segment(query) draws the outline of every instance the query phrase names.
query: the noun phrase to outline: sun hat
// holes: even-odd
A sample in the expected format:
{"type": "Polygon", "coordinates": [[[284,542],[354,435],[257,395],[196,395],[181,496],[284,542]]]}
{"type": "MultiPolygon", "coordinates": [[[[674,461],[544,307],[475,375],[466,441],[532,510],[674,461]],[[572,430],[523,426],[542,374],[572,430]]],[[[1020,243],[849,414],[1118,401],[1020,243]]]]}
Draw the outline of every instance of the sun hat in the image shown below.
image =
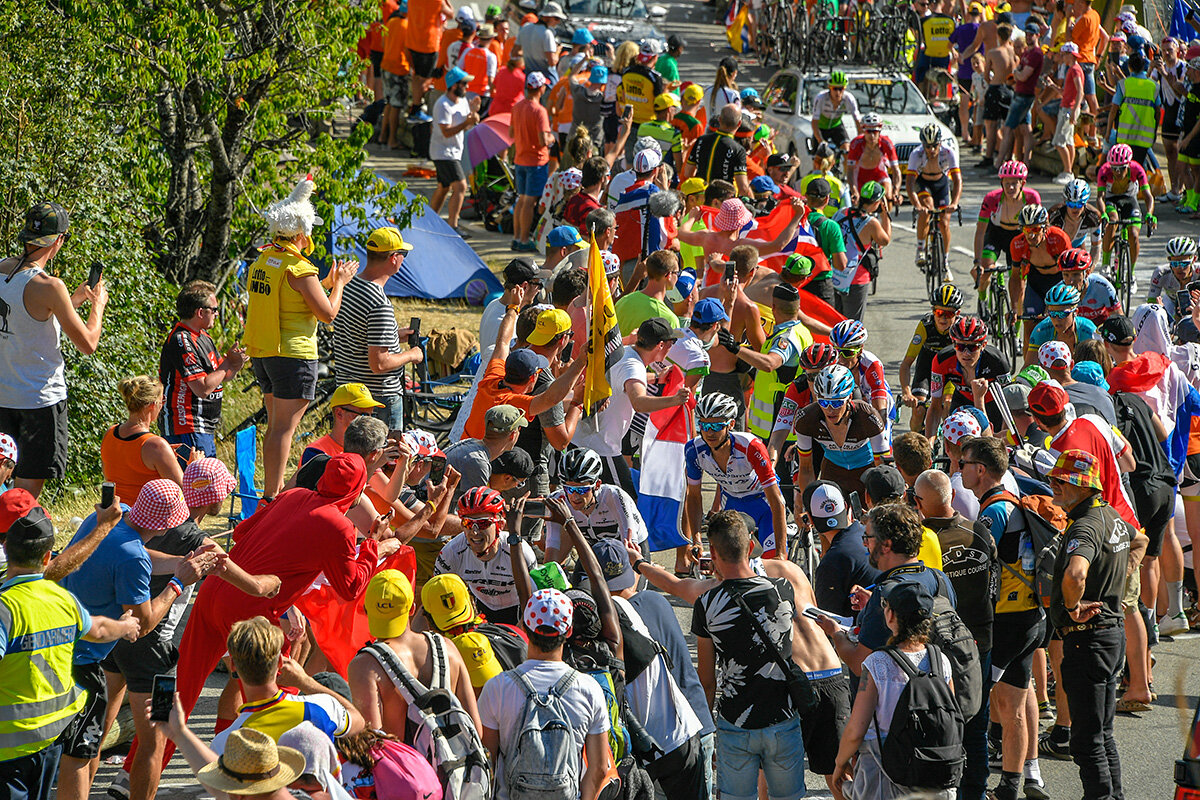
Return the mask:
{"type": "Polygon", "coordinates": [[[678,275],[674,286],[668,289],[665,294],[665,297],[669,303],[680,303],[690,296],[696,284],[696,275],[691,269],[683,269],[678,275]]]}
{"type": "Polygon", "coordinates": [[[670,108],[680,108],[680,100],[678,96],[671,92],[665,92],[655,97],[654,102],[654,110],[658,111],[670,108]]]}
{"type": "Polygon", "coordinates": [[[401,635],[408,627],[410,614],[413,603],[413,588],[407,576],[395,569],[385,569],[375,574],[368,583],[364,595],[364,602],[370,635],[378,639],[393,638],[401,635]]]}
{"type": "Polygon", "coordinates": [[[145,484],[140,491],[136,500],[129,512],[128,520],[133,525],[152,531],[166,531],[179,525],[188,519],[190,512],[180,486],[170,479],[155,479],[145,484]]]}
{"type": "Polygon", "coordinates": [[[753,215],[741,200],[734,198],[729,198],[722,202],[720,209],[713,222],[714,230],[724,232],[739,231],[753,219],[753,215]]]}
{"type": "Polygon", "coordinates": [[[628,555],[623,544],[612,538],[603,537],[597,540],[591,546],[610,591],[617,592],[630,588],[637,582],[637,575],[631,568],[628,555]]]}
{"type": "Polygon", "coordinates": [[[206,457],[190,463],[183,473],[182,490],[186,504],[191,508],[206,506],[225,500],[237,487],[237,481],[223,462],[215,458],[206,457]]]}
{"type": "Polygon", "coordinates": [[[453,573],[443,573],[430,578],[424,585],[421,591],[422,608],[427,613],[438,630],[443,631],[469,624],[476,616],[469,590],[461,577],[453,573]]]}
{"type": "Polygon", "coordinates": [[[608,75],[608,68],[604,65],[600,64],[592,67],[589,74],[589,83],[593,85],[602,85],[607,83],[608,75]]]}
{"type": "Polygon", "coordinates": [[[1096,361],[1077,361],[1071,372],[1072,378],[1078,382],[1096,386],[1107,392],[1109,388],[1109,384],[1104,374],[1102,366],[1096,361]]]}
{"type": "Polygon", "coordinates": [[[411,429],[402,433],[402,439],[415,457],[429,457],[441,452],[434,435],[426,431],[415,429],[411,429]]]}
{"type": "Polygon", "coordinates": [[[495,27],[493,23],[489,22],[485,22],[478,27],[477,36],[480,40],[490,40],[495,38],[495,27]]]}
{"type": "Polygon", "coordinates": [[[774,194],[779,192],[779,188],[775,181],[769,176],[765,175],[761,175],[754,178],[750,183],[750,187],[753,194],[768,193],[774,194]]]}
{"type": "Polygon", "coordinates": [[[525,606],[522,617],[525,626],[528,630],[545,635],[567,635],[571,631],[573,616],[573,603],[565,594],[555,589],[548,588],[539,590],[532,595],[525,606]]]}
{"type": "Polygon", "coordinates": [[[1084,488],[1102,490],[1100,467],[1099,459],[1094,455],[1081,449],[1069,449],[1062,452],[1055,464],[1048,474],[1048,478],[1057,479],[1084,488]]]}
{"type": "Polygon", "coordinates": [[[289,747],[281,747],[267,734],[252,728],[240,728],[229,734],[221,757],[197,771],[197,779],[207,787],[224,793],[236,795],[264,794],[285,787],[305,772],[305,758],[300,752],[289,747]]]}

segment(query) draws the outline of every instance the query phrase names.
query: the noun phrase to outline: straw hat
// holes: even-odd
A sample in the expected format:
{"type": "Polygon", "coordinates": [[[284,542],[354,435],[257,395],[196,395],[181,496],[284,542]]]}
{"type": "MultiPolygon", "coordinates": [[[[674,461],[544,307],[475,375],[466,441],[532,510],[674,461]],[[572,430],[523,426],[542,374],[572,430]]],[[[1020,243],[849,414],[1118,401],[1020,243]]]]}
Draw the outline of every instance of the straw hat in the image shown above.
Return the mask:
{"type": "Polygon", "coordinates": [[[305,758],[300,752],[288,747],[279,747],[269,735],[253,729],[243,728],[229,734],[223,754],[218,760],[200,769],[197,776],[201,783],[212,789],[234,795],[246,795],[267,793],[288,785],[305,771],[305,758]]]}

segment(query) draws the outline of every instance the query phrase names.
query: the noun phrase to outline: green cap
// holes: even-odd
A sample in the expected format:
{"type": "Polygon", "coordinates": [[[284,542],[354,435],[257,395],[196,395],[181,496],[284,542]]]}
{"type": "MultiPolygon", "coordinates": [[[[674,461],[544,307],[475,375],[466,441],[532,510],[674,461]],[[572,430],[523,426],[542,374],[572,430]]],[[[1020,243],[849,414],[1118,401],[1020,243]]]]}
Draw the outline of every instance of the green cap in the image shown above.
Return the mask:
{"type": "Polygon", "coordinates": [[[871,202],[883,196],[884,190],[881,184],[872,180],[863,184],[859,191],[860,197],[863,202],[871,202]]]}
{"type": "Polygon", "coordinates": [[[488,409],[485,415],[485,431],[488,436],[508,434],[520,428],[526,427],[528,423],[523,413],[516,407],[506,404],[502,404],[488,409]]]}
{"type": "Polygon", "coordinates": [[[1026,383],[1031,389],[1039,383],[1050,379],[1049,373],[1042,367],[1038,365],[1027,365],[1016,375],[1016,379],[1026,383]]]}
{"type": "Polygon", "coordinates": [[[801,254],[793,254],[787,258],[783,267],[783,271],[795,277],[805,277],[810,275],[815,265],[812,258],[801,254]]]}
{"type": "Polygon", "coordinates": [[[559,563],[552,561],[529,570],[531,578],[537,589],[553,588],[565,592],[572,588],[567,576],[559,563]]]}
{"type": "Polygon", "coordinates": [[[38,247],[46,247],[54,243],[57,238],[69,230],[69,215],[61,205],[51,202],[43,202],[33,206],[27,211],[24,227],[17,236],[21,243],[32,244],[38,247]]]}

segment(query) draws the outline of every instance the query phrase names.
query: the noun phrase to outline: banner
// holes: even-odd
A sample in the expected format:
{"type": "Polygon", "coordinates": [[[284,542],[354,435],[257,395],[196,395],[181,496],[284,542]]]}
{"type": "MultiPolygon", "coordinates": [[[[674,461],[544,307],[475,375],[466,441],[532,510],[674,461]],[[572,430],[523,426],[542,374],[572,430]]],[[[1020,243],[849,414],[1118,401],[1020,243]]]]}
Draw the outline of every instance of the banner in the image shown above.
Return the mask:
{"type": "Polygon", "coordinates": [[[615,309],[598,246],[593,232],[588,262],[588,285],[591,319],[587,350],[588,363],[585,369],[583,404],[585,417],[594,414],[600,405],[613,394],[606,376],[607,371],[620,359],[623,349],[615,315],[615,309]]]}
{"type": "MultiPolygon", "coordinates": [[[[682,532],[682,515],[686,490],[684,448],[692,433],[691,417],[696,401],[694,395],[689,404],[659,410],[649,414],[642,444],[637,505],[649,532],[648,547],[652,553],[689,544],[682,532]]],[[[669,396],[677,392],[684,382],[683,372],[673,364],[667,374],[661,396],[669,396]]]]}

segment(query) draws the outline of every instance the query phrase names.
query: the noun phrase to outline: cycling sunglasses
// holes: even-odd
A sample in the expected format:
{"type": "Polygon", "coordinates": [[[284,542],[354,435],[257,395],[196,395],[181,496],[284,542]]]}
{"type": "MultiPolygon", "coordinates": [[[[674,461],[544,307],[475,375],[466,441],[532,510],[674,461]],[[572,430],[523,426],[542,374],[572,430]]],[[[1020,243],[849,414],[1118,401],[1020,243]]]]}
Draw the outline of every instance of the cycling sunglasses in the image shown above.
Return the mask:
{"type": "Polygon", "coordinates": [[[464,527],[474,529],[480,529],[485,528],[493,524],[496,520],[492,517],[480,518],[463,517],[460,521],[464,527]]]}
{"type": "Polygon", "coordinates": [[[1129,165],[1114,165],[1110,164],[1109,166],[1111,170],[1115,173],[1123,174],[1129,170],[1129,165]]]}
{"type": "Polygon", "coordinates": [[[1026,234],[1033,233],[1045,232],[1048,226],[1042,225],[1038,225],[1034,226],[1022,226],[1022,232],[1026,234]]]}
{"type": "Polygon", "coordinates": [[[981,350],[985,346],[981,343],[954,342],[954,347],[956,351],[969,352],[975,352],[981,350]]]}
{"type": "Polygon", "coordinates": [[[579,496],[585,495],[594,488],[592,485],[578,486],[563,484],[562,489],[568,494],[579,496]]]}
{"type": "Polygon", "coordinates": [[[817,402],[821,408],[838,408],[844,406],[847,401],[847,398],[842,398],[838,399],[818,399],[817,402]]]}
{"type": "Polygon", "coordinates": [[[1065,203],[1066,207],[1073,209],[1080,209],[1084,207],[1085,203],[1081,201],[1079,202],[1073,202],[1069,201],[1065,203]]]}
{"type": "Polygon", "coordinates": [[[862,348],[839,348],[837,352],[842,358],[856,358],[860,353],[862,348]]]}
{"type": "Polygon", "coordinates": [[[1063,319],[1067,318],[1074,313],[1074,309],[1048,311],[1047,316],[1053,319],[1063,319]]]}
{"type": "Polygon", "coordinates": [[[716,432],[724,429],[729,425],[729,421],[719,422],[707,422],[699,421],[698,425],[701,431],[716,432]]]}
{"type": "Polygon", "coordinates": [[[1183,270],[1189,268],[1194,263],[1192,259],[1177,261],[1169,261],[1169,267],[1173,270],[1183,270]]]}
{"type": "Polygon", "coordinates": [[[959,311],[955,309],[937,308],[933,308],[933,315],[944,318],[952,318],[958,316],[959,311]]]}

